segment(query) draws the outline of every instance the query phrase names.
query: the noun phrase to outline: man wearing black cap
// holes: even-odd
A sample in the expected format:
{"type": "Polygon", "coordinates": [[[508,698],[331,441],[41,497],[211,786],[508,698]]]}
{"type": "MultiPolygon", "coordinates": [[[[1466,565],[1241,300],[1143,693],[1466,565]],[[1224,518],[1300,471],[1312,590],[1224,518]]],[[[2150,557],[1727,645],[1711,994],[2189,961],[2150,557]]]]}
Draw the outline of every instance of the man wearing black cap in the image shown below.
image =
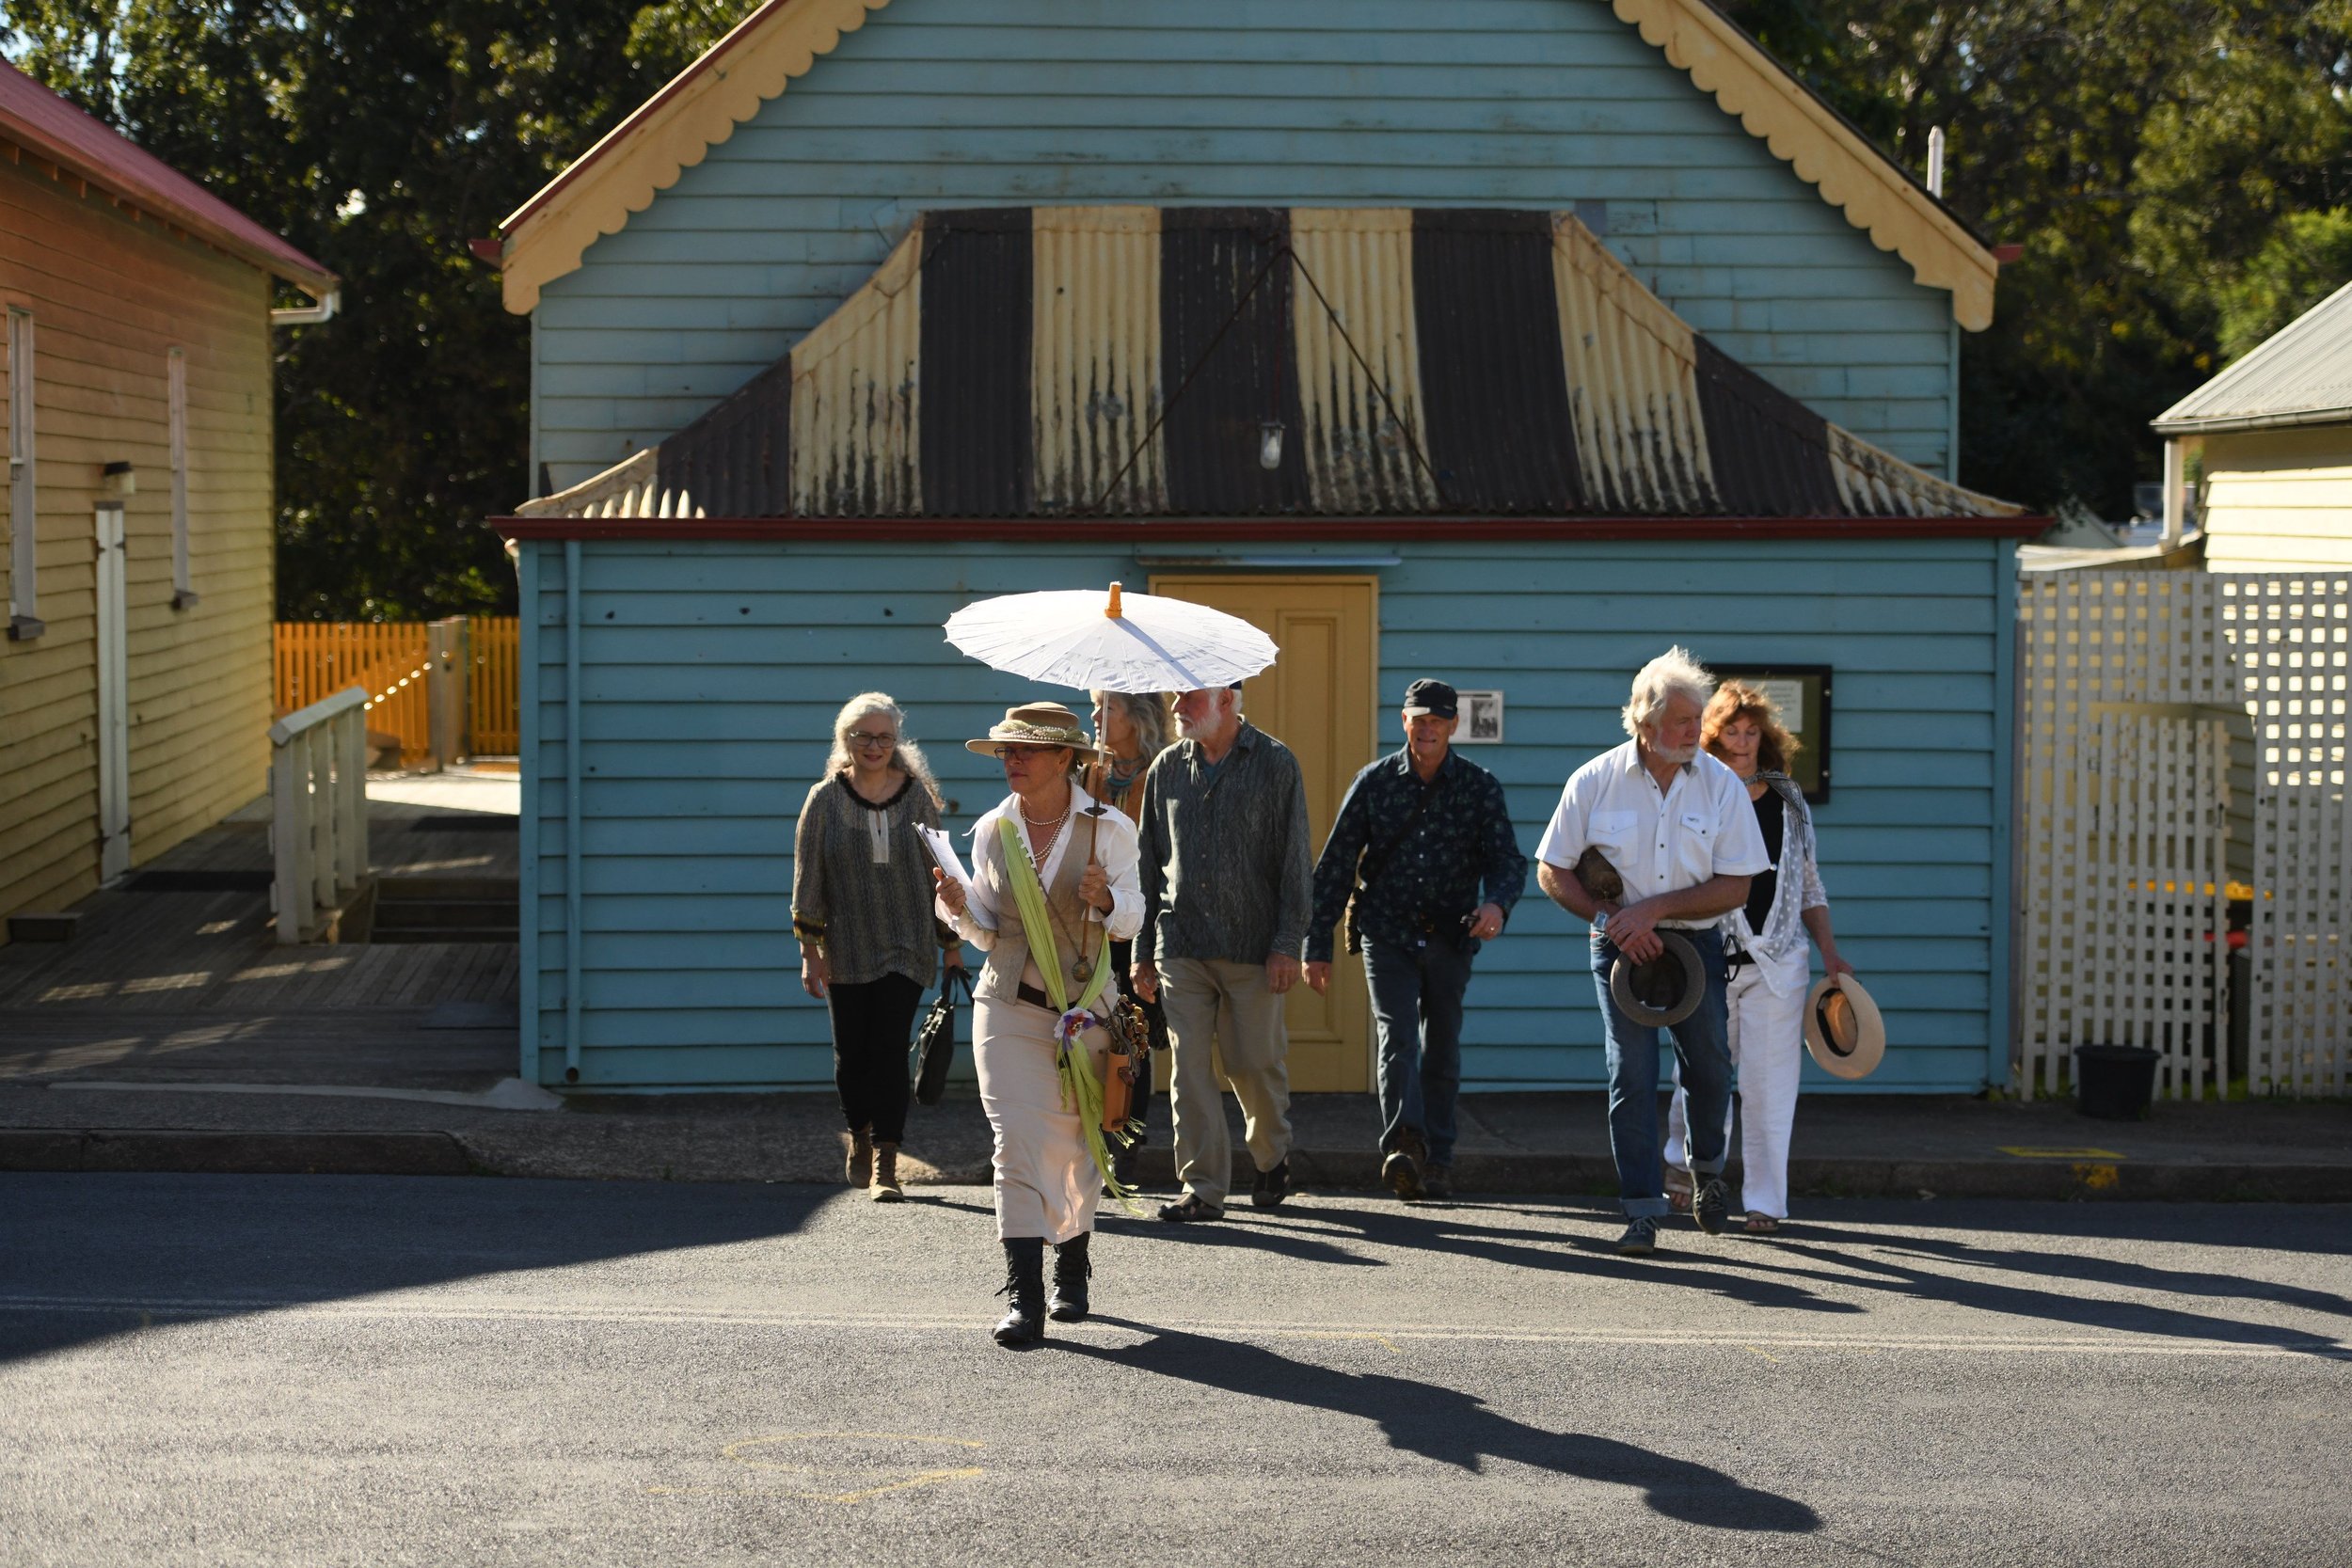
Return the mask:
{"type": "Polygon", "coordinates": [[[1328,989],[1336,929],[1353,899],[1348,947],[1361,953],[1378,1036],[1378,1089],[1383,1119],[1383,1180],[1405,1199],[1450,1196],[1463,1001],[1475,952],[1500,932],[1524,888],[1527,861],[1517,845],[1502,787],[1492,774],[1451,751],[1457,720],[1457,692],[1443,681],[1423,678],[1409,685],[1402,709],[1406,747],[1365,767],[1353,782],[1315,870],[1314,909],[1307,938],[1306,980],[1320,994],[1328,989]]]}

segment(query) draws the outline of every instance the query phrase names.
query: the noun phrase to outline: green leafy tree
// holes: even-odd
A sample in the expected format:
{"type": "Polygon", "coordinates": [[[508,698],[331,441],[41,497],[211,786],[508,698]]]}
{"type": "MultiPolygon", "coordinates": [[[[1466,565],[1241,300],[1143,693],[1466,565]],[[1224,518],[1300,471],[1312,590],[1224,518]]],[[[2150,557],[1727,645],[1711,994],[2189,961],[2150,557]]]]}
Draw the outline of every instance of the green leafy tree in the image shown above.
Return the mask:
{"type": "Polygon", "coordinates": [[[737,4],[644,5],[622,0],[10,0],[2,44],[19,65],[324,261],[343,278],[343,311],[330,324],[278,335],[278,605],[281,617],[409,619],[513,605],[514,574],[481,520],[527,498],[528,323],[503,310],[496,274],[469,246],[736,21],[737,4]]]}
{"type": "Polygon", "coordinates": [[[1990,241],[2021,244],[2024,254],[2003,271],[1994,327],[1963,340],[1962,481],[2047,508],[2072,497],[2112,517],[2127,512],[2133,481],[2155,477],[2160,453],[2145,421],[2349,277],[2342,239],[2352,139],[2352,0],[1995,0],[1989,4],[1931,5],[1870,0],[1745,0],[1728,7],[1734,18],[1908,168],[1924,171],[1928,132],[1941,124],[1949,135],[1947,200],[1990,241]]]}

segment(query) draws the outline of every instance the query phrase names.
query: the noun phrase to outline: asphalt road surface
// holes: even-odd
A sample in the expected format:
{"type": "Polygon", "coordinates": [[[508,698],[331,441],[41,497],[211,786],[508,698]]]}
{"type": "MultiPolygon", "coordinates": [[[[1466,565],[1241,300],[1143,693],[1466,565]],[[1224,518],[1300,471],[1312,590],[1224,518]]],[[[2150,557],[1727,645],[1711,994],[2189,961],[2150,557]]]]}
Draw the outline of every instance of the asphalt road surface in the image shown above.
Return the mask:
{"type": "Polygon", "coordinates": [[[1653,1260],[1614,1258],[1615,1219],[1590,1204],[1475,1200],[1408,1211],[1372,1196],[1328,1195],[1194,1229],[1112,1219],[1098,1239],[1097,1321],[1015,1354],[989,1342],[1000,1273],[985,1189],[928,1190],[894,1211],[823,1189],[459,1180],[0,1175],[0,1563],[62,1564],[1408,1563],[2281,1563],[2312,1568],[2352,1562],[2352,1211],[2327,1207],[1823,1203],[1771,1243],[1675,1230],[1653,1260]]]}

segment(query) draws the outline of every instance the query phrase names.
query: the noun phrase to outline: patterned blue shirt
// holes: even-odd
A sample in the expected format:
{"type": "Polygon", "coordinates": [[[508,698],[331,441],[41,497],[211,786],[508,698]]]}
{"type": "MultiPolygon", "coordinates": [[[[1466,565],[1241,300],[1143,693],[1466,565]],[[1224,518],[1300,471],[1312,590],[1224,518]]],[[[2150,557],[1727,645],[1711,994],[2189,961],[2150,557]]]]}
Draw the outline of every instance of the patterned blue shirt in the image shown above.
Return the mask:
{"type": "Polygon", "coordinates": [[[1461,926],[1482,902],[1495,903],[1507,917],[1525,889],[1527,860],[1518,847],[1502,785],[1492,774],[1451,749],[1429,785],[1422,785],[1405,749],[1364,767],[1353,782],[1315,870],[1313,913],[1305,948],[1310,961],[1329,961],[1339,924],[1367,850],[1376,857],[1396,844],[1358,905],[1356,925],[1365,939],[1411,947],[1427,934],[1474,949],[1461,926]],[[1436,791],[1402,843],[1396,842],[1426,789],[1436,791]]]}

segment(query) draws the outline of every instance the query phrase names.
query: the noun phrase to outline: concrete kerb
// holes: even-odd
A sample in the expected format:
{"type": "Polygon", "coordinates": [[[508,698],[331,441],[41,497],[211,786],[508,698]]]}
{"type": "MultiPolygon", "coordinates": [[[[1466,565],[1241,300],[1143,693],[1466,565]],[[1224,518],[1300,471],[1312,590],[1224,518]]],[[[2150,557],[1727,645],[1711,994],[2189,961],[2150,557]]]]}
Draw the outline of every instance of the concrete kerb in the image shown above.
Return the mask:
{"type": "MultiPolygon", "coordinates": [[[[478,1175],[565,1179],[828,1182],[839,1180],[837,1158],[829,1148],[760,1148],[732,1139],[672,1153],[652,1141],[514,1136],[504,1129],[236,1131],[103,1127],[0,1129],[0,1170],[234,1174],[478,1175]]],[[[1791,1190],[1799,1196],[1823,1197],[2174,1201],[2352,1201],[2352,1164],[2060,1163],[1801,1159],[1791,1162],[1791,1190]]],[[[1454,1187],[1463,1195],[1609,1197],[1616,1191],[1613,1167],[1604,1155],[1482,1152],[1463,1155],[1454,1165],[1454,1187]]],[[[1308,1191],[1376,1192],[1379,1162],[1361,1150],[1299,1148],[1291,1155],[1294,1182],[1308,1191]]],[[[984,1161],[955,1160],[942,1165],[909,1157],[901,1168],[913,1184],[985,1184],[991,1176],[984,1161]]],[[[1172,1158],[1165,1146],[1146,1148],[1141,1170],[1148,1187],[1172,1187],[1172,1158]]],[[[1252,1171],[1245,1156],[1237,1159],[1232,1191],[1247,1194],[1252,1171]]]]}

